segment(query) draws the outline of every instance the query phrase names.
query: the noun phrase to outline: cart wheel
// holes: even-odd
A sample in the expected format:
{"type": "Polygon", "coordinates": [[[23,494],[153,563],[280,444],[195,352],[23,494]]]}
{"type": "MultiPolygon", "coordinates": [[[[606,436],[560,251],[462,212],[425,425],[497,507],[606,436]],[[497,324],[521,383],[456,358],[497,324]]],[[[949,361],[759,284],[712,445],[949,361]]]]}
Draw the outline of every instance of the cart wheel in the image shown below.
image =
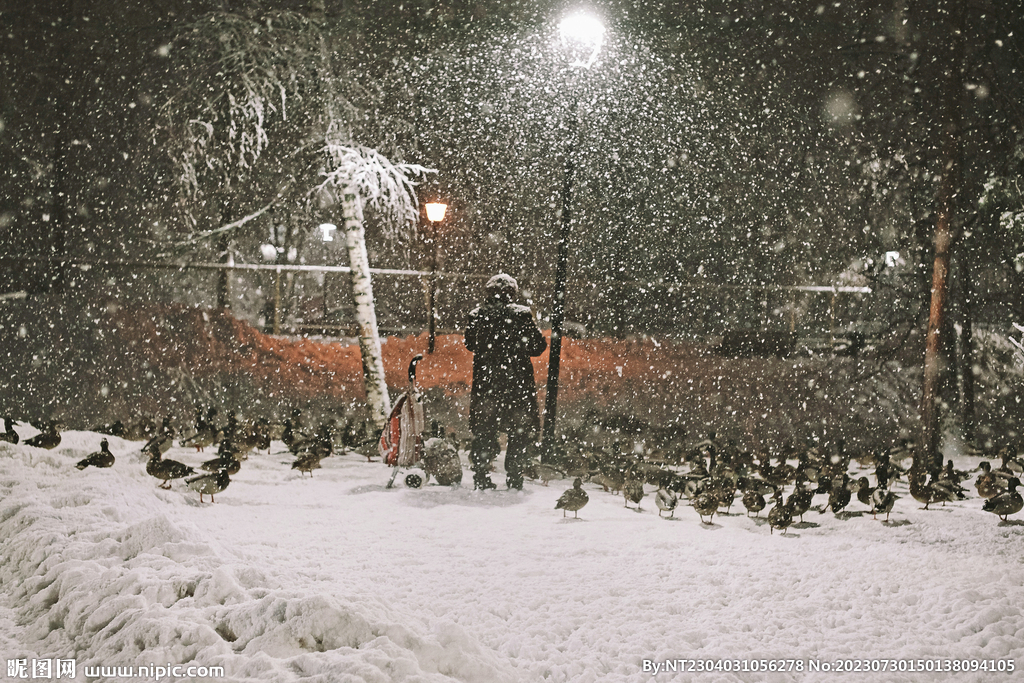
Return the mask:
{"type": "Polygon", "coordinates": [[[419,475],[415,474],[409,474],[405,479],[405,484],[410,488],[417,489],[421,487],[423,480],[419,475]]]}

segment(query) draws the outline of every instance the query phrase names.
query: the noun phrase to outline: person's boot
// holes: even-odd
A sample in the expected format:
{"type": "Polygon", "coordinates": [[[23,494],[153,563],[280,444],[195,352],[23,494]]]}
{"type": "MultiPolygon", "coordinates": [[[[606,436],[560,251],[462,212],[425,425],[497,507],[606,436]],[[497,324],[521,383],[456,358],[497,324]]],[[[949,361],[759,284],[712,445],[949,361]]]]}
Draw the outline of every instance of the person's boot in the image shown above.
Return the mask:
{"type": "Polygon", "coordinates": [[[516,490],[520,491],[523,489],[524,481],[521,475],[517,477],[509,475],[506,479],[506,484],[509,490],[516,490]]]}
{"type": "Polygon", "coordinates": [[[474,490],[482,490],[495,489],[496,486],[487,474],[482,472],[474,473],[474,490]]]}

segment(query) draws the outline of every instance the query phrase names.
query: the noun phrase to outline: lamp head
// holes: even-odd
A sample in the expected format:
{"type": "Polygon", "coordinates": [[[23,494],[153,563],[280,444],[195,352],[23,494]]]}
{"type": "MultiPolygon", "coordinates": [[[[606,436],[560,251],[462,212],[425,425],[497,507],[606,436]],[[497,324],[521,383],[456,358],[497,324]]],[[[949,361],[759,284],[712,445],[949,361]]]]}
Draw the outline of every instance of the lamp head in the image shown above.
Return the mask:
{"type": "Polygon", "coordinates": [[[446,213],[447,205],[439,202],[430,202],[425,204],[425,207],[428,220],[432,222],[438,222],[443,221],[446,213]]]}
{"type": "Polygon", "coordinates": [[[588,68],[594,64],[603,41],[605,30],[604,26],[596,17],[579,11],[563,19],[559,25],[559,31],[561,42],[564,48],[569,50],[574,60],[572,65],[588,68]]]}

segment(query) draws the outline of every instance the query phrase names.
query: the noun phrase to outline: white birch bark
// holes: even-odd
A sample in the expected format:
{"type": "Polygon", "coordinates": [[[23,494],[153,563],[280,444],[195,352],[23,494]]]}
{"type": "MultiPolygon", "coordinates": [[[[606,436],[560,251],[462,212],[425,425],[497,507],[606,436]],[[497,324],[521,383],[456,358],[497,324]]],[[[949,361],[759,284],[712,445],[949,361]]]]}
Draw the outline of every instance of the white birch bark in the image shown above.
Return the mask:
{"type": "Polygon", "coordinates": [[[355,186],[349,186],[342,191],[342,203],[343,225],[350,262],[353,294],[357,320],[367,402],[373,422],[378,429],[383,427],[391,410],[391,405],[385,378],[380,339],[377,325],[363,222],[362,200],[355,186]]]}

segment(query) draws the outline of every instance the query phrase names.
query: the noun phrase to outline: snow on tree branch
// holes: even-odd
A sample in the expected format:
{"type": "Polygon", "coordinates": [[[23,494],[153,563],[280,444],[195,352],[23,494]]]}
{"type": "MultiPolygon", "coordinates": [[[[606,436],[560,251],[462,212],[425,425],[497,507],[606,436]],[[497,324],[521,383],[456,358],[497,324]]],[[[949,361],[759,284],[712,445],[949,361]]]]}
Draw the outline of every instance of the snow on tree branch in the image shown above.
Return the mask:
{"type": "Polygon", "coordinates": [[[328,168],[321,173],[325,180],[312,192],[318,194],[325,193],[332,194],[353,187],[367,204],[380,213],[384,220],[385,232],[390,239],[399,235],[403,226],[414,233],[418,220],[418,201],[415,194],[416,178],[423,177],[436,171],[417,164],[393,163],[374,149],[363,146],[328,140],[322,151],[328,159],[328,168]]]}

